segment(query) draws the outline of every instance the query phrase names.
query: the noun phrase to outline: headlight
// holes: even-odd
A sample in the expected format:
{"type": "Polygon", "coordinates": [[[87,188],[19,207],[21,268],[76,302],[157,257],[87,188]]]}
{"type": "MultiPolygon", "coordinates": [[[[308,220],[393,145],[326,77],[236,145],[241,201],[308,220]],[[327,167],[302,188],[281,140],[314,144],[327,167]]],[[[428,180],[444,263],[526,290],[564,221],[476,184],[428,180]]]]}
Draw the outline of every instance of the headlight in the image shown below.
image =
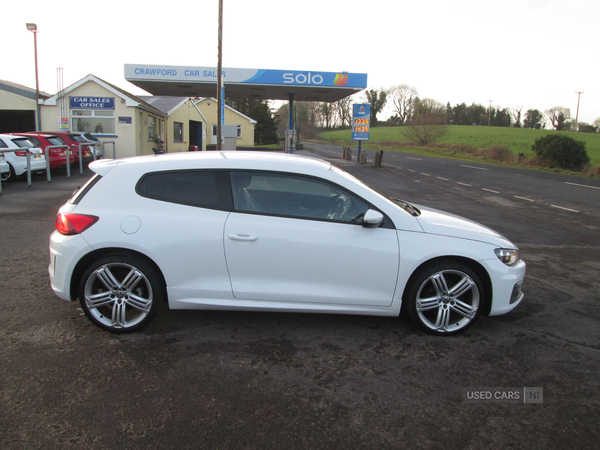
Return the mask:
{"type": "Polygon", "coordinates": [[[498,248],[494,250],[497,257],[506,265],[510,266],[518,262],[520,258],[519,249],[510,249],[498,248]]]}

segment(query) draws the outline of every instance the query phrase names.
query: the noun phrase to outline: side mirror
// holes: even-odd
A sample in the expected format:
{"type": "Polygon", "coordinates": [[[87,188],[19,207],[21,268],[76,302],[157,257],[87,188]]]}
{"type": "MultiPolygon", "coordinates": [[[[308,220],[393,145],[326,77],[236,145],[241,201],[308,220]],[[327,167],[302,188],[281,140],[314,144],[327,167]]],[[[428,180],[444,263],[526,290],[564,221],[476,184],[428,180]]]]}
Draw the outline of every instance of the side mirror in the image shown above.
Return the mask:
{"type": "Polygon", "coordinates": [[[380,226],[383,222],[384,217],[382,213],[371,209],[370,209],[364,214],[362,222],[362,226],[366,228],[376,228],[380,226]]]}

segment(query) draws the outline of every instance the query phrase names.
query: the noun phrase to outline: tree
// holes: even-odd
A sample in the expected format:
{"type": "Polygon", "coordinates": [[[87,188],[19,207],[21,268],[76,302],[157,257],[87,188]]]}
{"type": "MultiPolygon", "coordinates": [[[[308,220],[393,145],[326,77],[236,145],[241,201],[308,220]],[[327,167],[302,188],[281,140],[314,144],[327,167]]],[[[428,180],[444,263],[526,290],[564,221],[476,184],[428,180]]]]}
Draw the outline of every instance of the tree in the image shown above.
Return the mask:
{"type": "Polygon", "coordinates": [[[346,97],[340,100],[335,103],[336,111],[337,116],[341,126],[343,129],[347,123],[350,127],[352,120],[352,109],[353,99],[350,97],[346,97]]]}
{"type": "Polygon", "coordinates": [[[449,113],[448,118],[449,122],[458,125],[469,125],[472,123],[468,122],[467,113],[467,109],[468,109],[467,105],[463,102],[462,104],[458,104],[454,107],[449,109],[449,113]]]}
{"type": "Polygon", "coordinates": [[[419,97],[416,89],[405,84],[393,86],[388,93],[388,98],[392,104],[393,110],[397,115],[399,124],[402,125],[408,120],[409,120],[413,112],[415,99],[419,97]]]}
{"type": "Polygon", "coordinates": [[[377,126],[377,115],[381,112],[387,101],[387,91],[382,88],[379,90],[371,90],[365,91],[366,96],[367,100],[371,107],[371,127],[377,126]]]}
{"type": "Polygon", "coordinates": [[[568,170],[579,170],[584,166],[590,162],[590,160],[585,149],[585,142],[576,140],[564,134],[559,134],[556,133],[547,135],[535,140],[532,149],[536,156],[550,167],[555,167],[568,170]]]}
{"type": "Polygon", "coordinates": [[[600,117],[596,119],[593,124],[596,128],[598,130],[600,130],[600,117]]]}
{"type": "Polygon", "coordinates": [[[510,127],[511,123],[511,117],[510,110],[507,108],[502,109],[498,108],[491,108],[490,113],[489,123],[491,126],[504,127],[510,127]]]}
{"type": "Polygon", "coordinates": [[[277,126],[279,119],[276,115],[274,116],[267,100],[258,99],[236,98],[227,100],[232,107],[241,113],[256,120],[254,140],[256,144],[262,145],[277,143],[277,126]]]}
{"type": "Polygon", "coordinates": [[[599,130],[596,126],[583,122],[579,122],[578,125],[578,130],[576,130],[580,132],[591,133],[595,133],[599,130]]]}
{"type": "Polygon", "coordinates": [[[521,117],[523,106],[518,106],[512,109],[512,115],[514,120],[513,127],[517,128],[521,128],[521,117]]]}
{"type": "Polygon", "coordinates": [[[523,122],[523,127],[533,129],[540,129],[544,118],[543,114],[537,109],[528,109],[525,115],[525,118],[523,122]]]}
{"type": "Polygon", "coordinates": [[[250,114],[250,117],[257,121],[255,128],[254,138],[255,144],[260,145],[274,144],[278,142],[277,131],[278,116],[274,116],[267,102],[261,102],[256,104],[250,114]]]}
{"type": "Polygon", "coordinates": [[[414,100],[413,117],[420,116],[435,116],[442,117],[446,120],[446,107],[440,102],[430,98],[420,99],[416,96],[414,100]]]}
{"type": "MultiPolygon", "coordinates": [[[[297,134],[302,133],[303,138],[314,138],[317,134],[317,129],[320,127],[321,115],[320,111],[321,107],[321,102],[294,102],[294,120],[297,134]]],[[[289,127],[289,104],[285,103],[281,105],[276,114],[279,118],[278,131],[278,135],[285,135],[289,127]]]]}
{"type": "Polygon", "coordinates": [[[333,104],[324,101],[321,105],[320,110],[322,121],[323,128],[328,129],[332,128],[334,123],[335,117],[334,119],[335,108],[333,104]]]}
{"type": "Polygon", "coordinates": [[[570,125],[571,113],[569,108],[564,107],[556,106],[545,111],[545,113],[555,129],[559,131],[562,131],[570,129],[570,125]]]}
{"type": "Polygon", "coordinates": [[[435,141],[447,133],[448,129],[447,108],[441,103],[432,99],[416,99],[414,103],[414,109],[412,117],[407,121],[402,129],[402,134],[409,139],[420,143],[426,145],[435,141]]]}
{"type": "Polygon", "coordinates": [[[482,105],[473,103],[471,106],[467,106],[464,102],[461,104],[457,104],[455,107],[451,108],[452,113],[448,118],[449,122],[459,125],[476,125],[487,124],[488,118],[487,109],[482,105]]]}

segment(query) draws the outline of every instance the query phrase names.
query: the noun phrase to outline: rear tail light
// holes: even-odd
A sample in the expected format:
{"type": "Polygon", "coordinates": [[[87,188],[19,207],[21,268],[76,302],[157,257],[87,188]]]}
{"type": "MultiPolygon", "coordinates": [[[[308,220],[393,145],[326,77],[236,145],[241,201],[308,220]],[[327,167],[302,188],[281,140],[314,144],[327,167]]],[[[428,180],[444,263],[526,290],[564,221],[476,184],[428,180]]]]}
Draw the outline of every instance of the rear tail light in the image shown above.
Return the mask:
{"type": "Polygon", "coordinates": [[[99,220],[100,217],[89,215],[65,213],[67,214],[59,213],[56,218],[55,225],[58,232],[64,235],[76,235],[81,233],[89,228],[99,220]]]}
{"type": "Polygon", "coordinates": [[[18,156],[24,157],[27,156],[27,152],[25,151],[18,151],[14,153],[18,156]]]}

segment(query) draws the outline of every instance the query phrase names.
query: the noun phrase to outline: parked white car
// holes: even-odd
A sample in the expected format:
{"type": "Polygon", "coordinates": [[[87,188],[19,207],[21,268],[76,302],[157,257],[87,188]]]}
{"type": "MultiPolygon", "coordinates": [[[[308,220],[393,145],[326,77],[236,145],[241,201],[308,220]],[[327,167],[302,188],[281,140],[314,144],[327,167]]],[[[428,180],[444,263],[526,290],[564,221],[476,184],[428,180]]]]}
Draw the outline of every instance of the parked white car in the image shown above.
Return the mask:
{"type": "Polygon", "coordinates": [[[93,159],[98,159],[102,158],[102,142],[92,134],[88,132],[73,131],[69,133],[73,138],[78,140],[81,142],[91,142],[92,151],[94,152],[95,158],[93,159]]]}
{"type": "Polygon", "coordinates": [[[26,150],[19,151],[15,152],[3,151],[4,150],[23,149],[28,148],[31,153],[31,172],[40,172],[46,170],[46,159],[44,153],[40,148],[34,147],[32,143],[25,137],[21,137],[12,135],[0,134],[0,148],[9,166],[9,177],[19,176],[25,174],[27,170],[27,154],[26,150]]]}
{"type": "Polygon", "coordinates": [[[10,175],[10,166],[9,166],[3,153],[0,152],[0,178],[3,182],[4,181],[8,179],[10,175]]]}
{"type": "Polygon", "coordinates": [[[450,214],[385,197],[342,170],[325,161],[293,155],[252,152],[193,152],[96,161],[89,166],[96,173],[58,212],[55,231],[50,237],[50,276],[52,289],[60,298],[72,301],[78,298],[87,318],[103,329],[118,333],[137,330],[151,321],[165,300],[172,309],[250,310],[398,316],[403,305],[413,321],[432,334],[447,335],[458,333],[470,326],[480,314],[493,315],[508,313],[521,302],[525,266],[515,245],[488,227],[450,214]]]}

